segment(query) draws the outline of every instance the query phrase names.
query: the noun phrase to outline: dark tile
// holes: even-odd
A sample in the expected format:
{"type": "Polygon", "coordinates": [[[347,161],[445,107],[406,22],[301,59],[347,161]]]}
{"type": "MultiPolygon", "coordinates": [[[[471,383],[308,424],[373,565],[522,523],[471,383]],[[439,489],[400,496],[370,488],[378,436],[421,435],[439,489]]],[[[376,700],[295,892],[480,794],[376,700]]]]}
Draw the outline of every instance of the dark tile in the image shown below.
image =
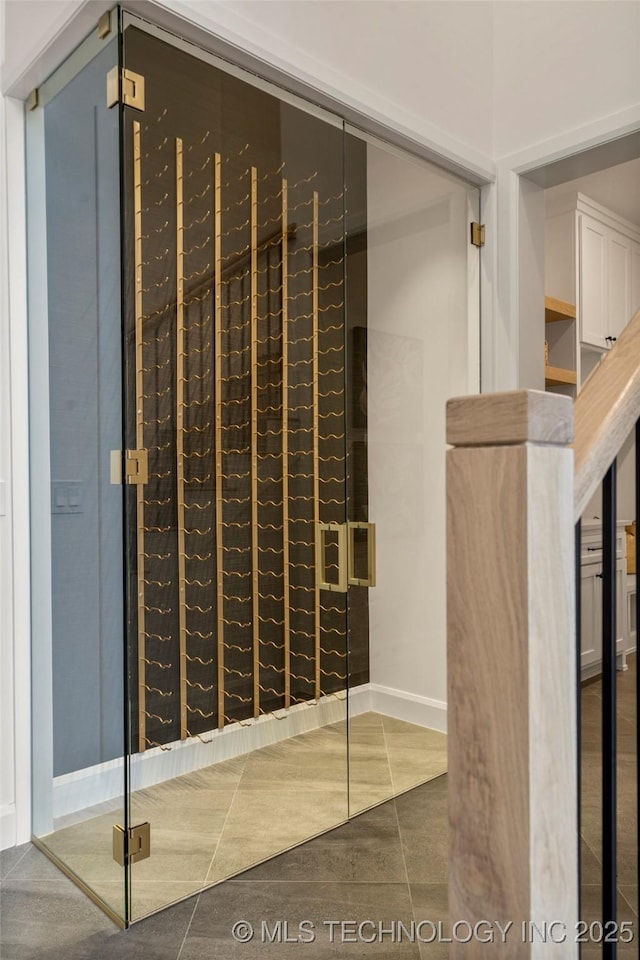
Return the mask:
{"type": "Polygon", "coordinates": [[[30,844],[30,848],[12,870],[9,876],[10,880],[59,880],[66,875],[35,846],[30,844]]]}
{"type": "Polygon", "coordinates": [[[118,928],[84,894],[67,879],[55,880],[7,880],[3,882],[0,903],[0,956],[5,960],[47,960],[62,956],[72,960],[90,955],[85,952],[85,941],[97,933],[102,936],[112,934],[118,928]]]}
{"type": "Polygon", "coordinates": [[[61,923],[54,924],[40,922],[28,923],[9,920],[3,921],[0,954],[3,960],[59,960],[63,957],[67,960],[95,960],[112,955],[109,945],[110,938],[118,935],[81,929],[77,925],[61,923]]]}
{"type": "Polygon", "coordinates": [[[286,880],[345,881],[369,881],[406,882],[406,874],[394,802],[388,802],[355,818],[346,824],[273,859],[241,875],[239,879],[255,881],[286,880]]]}
{"type": "Polygon", "coordinates": [[[419,959],[418,944],[382,932],[379,923],[388,930],[399,921],[410,928],[412,908],[407,884],[290,882],[252,882],[235,880],[201,896],[179,960],[272,960],[289,957],[299,958],[301,949],[314,960],[346,956],[358,958],[373,957],[419,959]],[[287,921],[289,937],[297,936],[303,920],[310,921],[313,944],[270,942],[263,932],[264,921],[272,932],[277,921],[287,921]],[[250,921],[255,933],[249,943],[236,943],[232,934],[233,925],[240,920],[250,921]],[[365,925],[358,936],[358,925],[366,921],[365,925]],[[344,929],[339,925],[343,923],[350,924],[344,929]],[[328,921],[337,921],[332,928],[328,921]]]}
{"type": "Polygon", "coordinates": [[[636,836],[637,824],[633,821],[627,822],[626,830],[622,825],[624,821],[620,818],[618,822],[617,857],[618,885],[636,885],[638,881],[638,872],[637,865],[638,852],[636,836]]]}
{"type": "Polygon", "coordinates": [[[183,940],[183,936],[165,940],[148,936],[136,940],[132,935],[133,931],[118,930],[113,924],[109,931],[89,931],[67,924],[48,925],[39,923],[33,924],[23,924],[10,921],[5,932],[2,945],[2,960],[61,960],[113,960],[176,960],[183,940]]]}
{"type": "Polygon", "coordinates": [[[0,851],[0,879],[3,879],[9,875],[13,869],[23,858],[32,847],[31,843],[27,843],[13,847],[0,851]]]}
{"type": "Polygon", "coordinates": [[[581,845],[581,871],[583,884],[596,885],[600,883],[602,878],[602,867],[600,861],[586,840],[582,838],[581,845]]]}
{"type": "MultiPolygon", "coordinates": [[[[105,960],[173,960],[178,957],[188,928],[197,905],[197,897],[192,897],[136,924],[125,931],[117,931],[109,942],[109,951],[104,952],[105,960]]],[[[99,960],[103,954],[95,953],[95,960],[99,960]]]]}
{"type": "Polygon", "coordinates": [[[449,953],[449,944],[445,941],[450,934],[450,928],[448,910],[448,889],[446,883],[412,883],[410,887],[415,923],[416,936],[419,942],[421,960],[447,960],[449,953]]]}
{"type": "Polygon", "coordinates": [[[624,885],[620,884],[619,889],[620,893],[636,916],[638,916],[638,884],[628,885],[624,885]]]}
{"type": "Polygon", "coordinates": [[[585,797],[583,794],[581,812],[581,831],[583,837],[597,858],[601,860],[602,840],[602,805],[600,796],[585,797]]]}
{"type": "Polygon", "coordinates": [[[176,905],[170,910],[150,918],[124,932],[80,890],[67,879],[58,881],[11,881],[2,885],[2,923],[0,929],[0,956],[5,960],[82,960],[135,960],[143,956],[147,960],[176,960],[195,907],[195,899],[176,905]]]}
{"type": "Polygon", "coordinates": [[[447,777],[442,776],[403,795],[395,800],[400,832],[409,883],[446,883],[448,875],[448,823],[447,800],[447,777]]]}
{"type": "Polygon", "coordinates": [[[82,924],[86,922],[98,924],[106,929],[112,926],[112,921],[77,887],[67,878],[56,880],[5,880],[2,885],[2,896],[0,902],[0,913],[3,923],[9,919],[16,922],[27,924],[39,923],[55,925],[59,923],[72,924],[82,924]]]}
{"type": "MultiPolygon", "coordinates": [[[[583,885],[581,893],[581,918],[589,924],[602,920],[602,889],[600,885],[583,885]]],[[[633,927],[634,941],[637,945],[639,931],[637,917],[624,897],[618,896],[618,922],[624,921],[632,923],[633,927]]]]}

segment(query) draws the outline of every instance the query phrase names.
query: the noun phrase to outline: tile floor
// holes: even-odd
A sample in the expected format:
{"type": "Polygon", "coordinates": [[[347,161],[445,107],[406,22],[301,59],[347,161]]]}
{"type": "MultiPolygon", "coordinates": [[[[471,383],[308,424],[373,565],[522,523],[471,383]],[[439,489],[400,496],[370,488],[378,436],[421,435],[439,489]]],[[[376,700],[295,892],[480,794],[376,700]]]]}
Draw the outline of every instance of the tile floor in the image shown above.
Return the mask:
{"type": "MultiPolygon", "coordinates": [[[[347,818],[446,772],[446,735],[371,712],[351,718],[349,725],[349,764],[347,768],[346,722],[334,723],[182,777],[133,793],[131,807],[132,823],[150,821],[152,833],[152,856],[132,870],[132,919],[137,919],[242,871],[343,823],[347,818]]],[[[124,916],[124,892],[122,870],[112,858],[112,824],[122,821],[122,801],[94,808],[91,816],[60,828],[44,839],[46,846],[120,916],[124,916]]]]}
{"type": "MultiPolygon", "coordinates": [[[[441,960],[447,957],[447,945],[393,942],[388,935],[371,944],[330,942],[327,920],[370,919],[383,922],[447,919],[447,865],[446,776],[441,776],[358,816],[354,820],[122,932],[38,851],[29,844],[0,854],[0,957],[4,960],[193,960],[252,960],[304,956],[312,960],[344,956],[441,960]],[[296,933],[301,919],[315,922],[317,938],[313,944],[262,942],[261,923],[265,920],[272,925],[276,920],[289,920],[289,937],[296,933]],[[248,944],[234,942],[231,930],[238,920],[249,920],[259,933],[248,944]]],[[[635,780],[634,698],[635,666],[632,660],[629,672],[619,675],[619,839],[620,919],[631,919],[637,927],[637,881],[634,862],[636,814],[633,787],[635,780]]],[[[596,920],[600,902],[599,780],[598,775],[600,690],[597,682],[583,689],[583,917],[596,920]]],[[[635,943],[618,951],[620,958],[638,956],[637,928],[635,943]]],[[[585,960],[601,956],[600,946],[582,949],[585,960]]]]}
{"type": "MultiPolygon", "coordinates": [[[[415,917],[435,919],[446,916],[446,777],[441,777],[360,815],[348,823],[247,872],[122,932],[31,844],[1,853],[0,910],[0,957],[4,960],[165,960],[229,960],[294,956],[302,948],[310,959],[345,956],[345,945],[329,942],[329,927],[324,926],[324,920],[365,919],[408,922],[415,917]],[[279,919],[289,921],[289,936],[303,919],[316,923],[317,941],[311,944],[261,942],[260,934],[248,944],[236,943],[231,933],[234,922],[247,919],[260,931],[263,919],[272,924],[279,919]]],[[[446,953],[406,941],[393,943],[388,936],[376,944],[350,943],[348,957],[445,957],[446,953]]]]}
{"type": "MultiPolygon", "coordinates": [[[[638,924],[637,829],[636,789],[636,710],[635,703],[636,657],[630,656],[628,670],[617,674],[617,705],[618,875],[618,919],[632,921],[636,929],[636,937],[640,936],[638,924]]],[[[602,852],[601,831],[602,804],[601,769],[601,724],[602,702],[600,681],[583,686],[582,706],[582,896],[584,917],[597,919],[601,909],[601,856],[602,852]]],[[[638,940],[632,944],[618,947],[618,956],[638,956],[638,940]]],[[[585,958],[601,956],[595,947],[590,947],[582,952],[585,958]]]]}

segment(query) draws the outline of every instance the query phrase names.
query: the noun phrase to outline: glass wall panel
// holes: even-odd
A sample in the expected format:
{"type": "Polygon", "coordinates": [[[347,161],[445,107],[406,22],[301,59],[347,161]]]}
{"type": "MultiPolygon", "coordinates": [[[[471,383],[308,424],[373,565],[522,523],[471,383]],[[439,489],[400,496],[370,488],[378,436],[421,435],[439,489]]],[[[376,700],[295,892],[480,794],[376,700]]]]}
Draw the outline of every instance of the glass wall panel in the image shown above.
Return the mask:
{"type": "Polygon", "coordinates": [[[127,920],[123,867],[113,859],[113,826],[124,825],[123,526],[122,486],[111,484],[111,451],[122,447],[119,167],[118,114],[107,108],[105,75],[118,64],[115,16],[109,38],[91,37],[39,91],[39,105],[28,116],[29,296],[33,633],[33,830],[36,840],[122,921],[127,920]]]}
{"type": "Polygon", "coordinates": [[[348,198],[347,241],[349,271],[348,324],[350,346],[348,424],[350,542],[352,558],[349,599],[351,646],[366,652],[365,663],[351,653],[349,755],[351,815],[447,772],[446,726],[445,404],[449,397],[479,390],[477,250],[469,244],[469,222],[477,217],[478,190],[436,168],[353,131],[347,135],[346,176],[348,198]],[[366,620],[367,645],[355,635],[366,620]],[[363,277],[362,290],[353,291],[351,277],[363,277]],[[369,584],[375,560],[375,586],[369,584]]]}
{"type": "Polygon", "coordinates": [[[349,129],[342,122],[128,14],[122,14],[122,64],[118,64],[115,13],[109,36],[96,32],[44,86],[28,121],[33,595],[34,831],[38,844],[124,924],[135,920],[260,863],[446,771],[446,709],[444,413],[447,397],[477,391],[479,378],[478,251],[469,244],[469,221],[478,216],[478,192],[451,176],[349,129]]]}
{"type": "Polygon", "coordinates": [[[145,111],[125,110],[123,156],[126,187],[128,446],[148,452],[148,480],[129,493],[129,639],[131,687],[131,823],[151,823],[152,857],[131,867],[133,919],[232,875],[336,825],[347,819],[346,473],[345,464],[344,152],[342,123],[325,121],[132,23],[124,32],[125,68],[144,78],[145,111]],[[316,539],[321,552],[322,578],[316,568],[316,539]]]}

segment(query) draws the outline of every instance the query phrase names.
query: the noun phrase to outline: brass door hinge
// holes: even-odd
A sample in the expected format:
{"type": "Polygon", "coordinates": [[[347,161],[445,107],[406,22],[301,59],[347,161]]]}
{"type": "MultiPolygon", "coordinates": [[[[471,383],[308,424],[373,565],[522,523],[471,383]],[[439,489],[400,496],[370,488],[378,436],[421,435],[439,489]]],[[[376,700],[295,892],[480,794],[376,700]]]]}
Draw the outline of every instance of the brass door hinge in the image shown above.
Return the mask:
{"type": "Polygon", "coordinates": [[[148,481],[148,452],[145,448],[138,450],[127,450],[125,461],[125,482],[131,484],[146,484],[148,481]]]}
{"type": "Polygon", "coordinates": [[[98,22],[97,33],[99,39],[104,39],[111,34],[112,30],[111,25],[111,17],[112,11],[106,11],[100,18],[98,22]]]}
{"type": "MultiPolygon", "coordinates": [[[[125,451],[124,464],[124,482],[131,484],[146,484],[148,480],[148,452],[146,449],[125,451]]],[[[123,458],[122,451],[116,450],[111,452],[110,469],[110,479],[112,484],[123,484],[123,458]]]]}
{"type": "Polygon", "coordinates": [[[113,825],[113,858],[119,865],[124,866],[128,863],[135,863],[150,857],[150,822],[145,822],[129,828],[127,832],[120,824],[113,825]]]}
{"type": "MultiPolygon", "coordinates": [[[[127,106],[143,111],[145,107],[145,84],[144,77],[130,70],[122,69],[121,77],[122,95],[122,101],[127,106]]],[[[118,79],[118,67],[114,66],[107,75],[107,107],[111,108],[119,102],[120,90],[118,79]]]]}
{"type": "Polygon", "coordinates": [[[485,225],[477,222],[471,222],[470,226],[471,228],[471,244],[477,247],[482,247],[485,243],[485,225]]]}

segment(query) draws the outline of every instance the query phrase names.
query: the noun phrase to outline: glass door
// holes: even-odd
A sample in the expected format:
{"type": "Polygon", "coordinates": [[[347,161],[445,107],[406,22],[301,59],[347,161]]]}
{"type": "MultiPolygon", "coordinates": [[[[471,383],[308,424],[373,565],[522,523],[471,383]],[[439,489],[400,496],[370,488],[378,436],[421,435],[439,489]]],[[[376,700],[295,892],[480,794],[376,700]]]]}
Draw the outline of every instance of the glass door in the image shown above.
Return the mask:
{"type": "Polygon", "coordinates": [[[445,407],[450,397],[479,391],[479,250],[470,244],[470,222],[479,219],[479,191],[460,179],[351,128],[346,132],[347,242],[349,277],[347,322],[350,351],[348,390],[349,539],[350,543],[349,608],[350,659],[349,754],[350,811],[352,815],[446,773],[446,652],[445,407]],[[352,278],[364,277],[360,290],[353,290],[352,278]]]}
{"type": "Polygon", "coordinates": [[[469,244],[469,221],[478,218],[478,192],[463,181],[352,130],[338,120],[130,15],[113,13],[41,90],[28,124],[34,711],[34,832],[37,843],[123,925],[256,865],[446,771],[445,446],[445,400],[479,388],[478,250],[469,244]]]}
{"type": "Polygon", "coordinates": [[[130,861],[131,915],[134,919],[247,868],[344,821],[348,815],[346,717],[347,655],[347,540],[346,536],[344,156],[342,124],[312,115],[130,20],[124,28],[124,77],[132,95],[123,112],[123,168],[125,180],[128,529],[130,764],[130,825],[150,838],[151,856],[130,861]]]}

